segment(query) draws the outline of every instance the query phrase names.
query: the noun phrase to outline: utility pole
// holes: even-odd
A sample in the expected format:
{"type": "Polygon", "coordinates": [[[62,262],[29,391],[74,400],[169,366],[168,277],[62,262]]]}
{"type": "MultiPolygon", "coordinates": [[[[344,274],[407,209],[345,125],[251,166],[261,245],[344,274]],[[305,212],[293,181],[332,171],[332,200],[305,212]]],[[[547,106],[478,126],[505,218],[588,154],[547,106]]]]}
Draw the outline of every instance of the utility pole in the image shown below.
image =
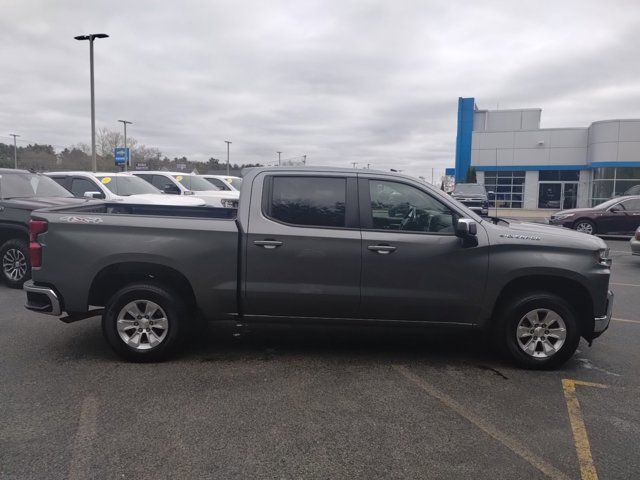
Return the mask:
{"type": "Polygon", "coordinates": [[[281,154],[282,152],[280,151],[275,152],[278,154],[278,166],[282,165],[281,164],[281,154]]]}
{"type": "MultiPolygon", "coordinates": [[[[118,120],[118,122],[122,122],[124,127],[124,147],[126,151],[127,145],[127,124],[132,124],[132,122],[125,120],[118,120]]],[[[130,164],[131,160],[130,155],[129,153],[127,156],[127,161],[124,166],[124,171],[127,171],[127,166],[131,166],[130,164]]]]}
{"type": "Polygon", "coordinates": [[[230,169],[229,148],[231,147],[229,147],[232,142],[230,141],[226,141],[225,139],[225,143],[227,144],[227,175],[230,175],[230,169]]]}
{"type": "Polygon", "coordinates": [[[14,168],[16,169],[18,168],[17,157],[17,150],[16,137],[17,137],[21,136],[17,134],[10,134],[10,136],[12,136],[14,140],[14,168]]]}
{"type": "Polygon", "coordinates": [[[367,164],[367,169],[370,169],[370,165],[372,164],[368,163],[367,164]]]}
{"type": "Polygon", "coordinates": [[[352,165],[355,170],[357,163],[357,162],[352,162],[352,165]]]}
{"type": "Polygon", "coordinates": [[[95,142],[95,106],[94,83],[94,61],[93,46],[95,38],[108,38],[108,34],[101,33],[95,34],[83,35],[74,37],[75,39],[80,41],[84,40],[88,40],[90,44],[90,79],[91,101],[91,127],[92,149],[92,171],[97,172],[97,166],[95,142]]]}
{"type": "Polygon", "coordinates": [[[303,165],[306,165],[306,161],[307,155],[305,155],[307,154],[303,155],[303,165]]]}
{"type": "Polygon", "coordinates": [[[431,184],[434,185],[434,169],[432,166],[431,171],[431,184]]]}

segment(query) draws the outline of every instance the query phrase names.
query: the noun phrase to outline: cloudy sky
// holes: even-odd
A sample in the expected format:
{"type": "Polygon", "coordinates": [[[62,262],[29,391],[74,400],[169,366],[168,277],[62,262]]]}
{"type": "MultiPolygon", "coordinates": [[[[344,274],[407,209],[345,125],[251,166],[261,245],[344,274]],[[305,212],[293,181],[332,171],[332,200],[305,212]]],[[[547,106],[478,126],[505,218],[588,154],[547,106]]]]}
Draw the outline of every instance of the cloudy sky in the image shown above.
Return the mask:
{"type": "Polygon", "coordinates": [[[267,162],[274,160],[279,149],[285,158],[307,154],[309,163],[348,166],[353,162],[382,169],[396,168],[429,178],[434,167],[438,176],[445,166],[453,166],[457,97],[474,95],[479,108],[543,107],[542,127],[583,126],[600,119],[640,117],[640,4],[636,1],[541,1],[531,2],[371,0],[225,1],[3,0],[0,21],[0,142],[9,142],[11,132],[22,134],[21,140],[63,146],[90,141],[88,43],[72,40],[78,34],[105,32],[112,37],[96,41],[96,126],[119,129],[118,118],[134,121],[129,133],[146,145],[160,148],[166,155],[202,159],[225,156],[225,139],[232,140],[232,162],[267,162]]]}

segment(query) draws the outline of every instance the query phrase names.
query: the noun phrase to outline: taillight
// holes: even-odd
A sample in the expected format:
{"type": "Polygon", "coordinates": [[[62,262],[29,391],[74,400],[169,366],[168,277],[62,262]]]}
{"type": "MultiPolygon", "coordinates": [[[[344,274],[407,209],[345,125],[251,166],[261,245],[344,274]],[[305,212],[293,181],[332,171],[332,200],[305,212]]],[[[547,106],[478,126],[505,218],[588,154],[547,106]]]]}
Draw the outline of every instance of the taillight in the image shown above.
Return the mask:
{"type": "Polygon", "coordinates": [[[640,229],[637,229],[635,235],[635,239],[640,241],[640,229]]]}
{"type": "Polygon", "coordinates": [[[48,222],[44,220],[35,220],[31,219],[29,223],[29,228],[30,246],[29,244],[31,268],[39,268],[42,263],[42,246],[39,244],[37,239],[38,235],[46,232],[48,228],[48,222]]]}

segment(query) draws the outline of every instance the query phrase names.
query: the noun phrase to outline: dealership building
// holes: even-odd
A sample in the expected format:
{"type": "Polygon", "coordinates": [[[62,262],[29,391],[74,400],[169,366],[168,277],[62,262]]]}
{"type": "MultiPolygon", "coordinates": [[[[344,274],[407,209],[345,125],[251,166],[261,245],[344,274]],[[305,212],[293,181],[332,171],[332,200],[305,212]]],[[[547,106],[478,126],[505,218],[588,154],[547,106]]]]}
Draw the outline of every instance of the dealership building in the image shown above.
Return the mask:
{"type": "Polygon", "coordinates": [[[487,191],[494,192],[491,204],[500,208],[549,209],[562,209],[591,206],[623,193],[632,186],[640,184],[640,119],[595,121],[587,127],[557,128],[540,128],[542,109],[488,110],[478,109],[474,98],[459,98],[455,166],[455,182],[464,182],[470,169],[475,169],[477,182],[485,185],[487,191]]]}

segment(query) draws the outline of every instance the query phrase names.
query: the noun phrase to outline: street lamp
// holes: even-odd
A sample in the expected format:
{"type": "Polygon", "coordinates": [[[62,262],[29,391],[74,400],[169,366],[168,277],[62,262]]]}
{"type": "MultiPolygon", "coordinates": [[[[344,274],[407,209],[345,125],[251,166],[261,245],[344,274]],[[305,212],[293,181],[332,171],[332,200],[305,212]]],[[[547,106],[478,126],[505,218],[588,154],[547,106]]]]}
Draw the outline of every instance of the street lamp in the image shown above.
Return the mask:
{"type": "Polygon", "coordinates": [[[231,175],[230,174],[230,170],[229,153],[229,147],[232,142],[228,141],[224,141],[227,145],[227,176],[231,175]]]}
{"type": "Polygon", "coordinates": [[[12,136],[14,140],[14,168],[16,169],[18,168],[17,159],[17,150],[16,137],[17,137],[21,136],[17,134],[10,134],[10,136],[12,136]]]}
{"type": "Polygon", "coordinates": [[[94,83],[94,71],[93,48],[93,43],[96,38],[107,38],[109,35],[102,33],[94,34],[75,36],[74,39],[81,41],[88,40],[90,45],[90,78],[91,100],[91,125],[92,147],[92,171],[97,172],[97,165],[95,143],[95,106],[94,83]]]}
{"type": "MultiPolygon", "coordinates": [[[[124,146],[126,152],[127,144],[127,124],[132,124],[132,122],[125,120],[119,120],[117,121],[123,123],[124,129],[124,146]]],[[[127,156],[127,161],[124,166],[124,171],[127,171],[127,166],[131,161],[130,155],[128,153],[127,156]]]]}

